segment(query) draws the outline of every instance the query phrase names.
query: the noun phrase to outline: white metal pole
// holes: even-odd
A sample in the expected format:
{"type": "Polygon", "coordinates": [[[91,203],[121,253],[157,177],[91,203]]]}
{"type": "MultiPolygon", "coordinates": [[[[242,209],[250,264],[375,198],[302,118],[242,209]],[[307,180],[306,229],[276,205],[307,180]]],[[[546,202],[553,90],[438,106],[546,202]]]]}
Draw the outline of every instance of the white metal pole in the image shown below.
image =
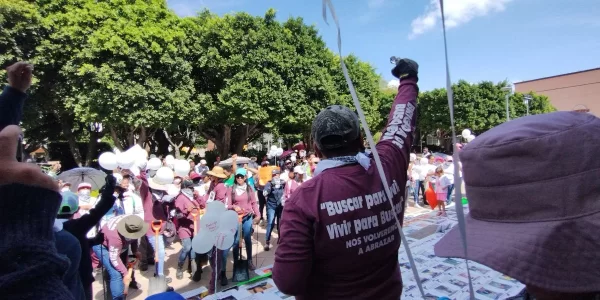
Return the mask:
{"type": "Polygon", "coordinates": [[[510,121],[509,108],[509,101],[510,93],[507,93],[505,97],[506,103],[506,120],[509,121],[510,121]]]}

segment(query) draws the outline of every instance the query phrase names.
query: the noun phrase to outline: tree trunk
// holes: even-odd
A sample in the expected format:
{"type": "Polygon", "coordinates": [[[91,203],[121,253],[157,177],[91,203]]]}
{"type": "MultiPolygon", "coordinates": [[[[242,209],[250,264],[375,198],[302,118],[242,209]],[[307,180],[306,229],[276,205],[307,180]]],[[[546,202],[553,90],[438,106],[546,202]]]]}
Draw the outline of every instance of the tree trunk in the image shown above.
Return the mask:
{"type": "Polygon", "coordinates": [[[72,121],[70,117],[65,115],[59,117],[63,134],[68,143],[70,150],[76,164],[80,167],[82,166],[82,158],[74,135],[73,134],[73,130],[72,121]]]}
{"type": "Polygon", "coordinates": [[[145,127],[143,126],[141,126],[140,129],[139,137],[137,143],[137,144],[143,148],[145,148],[145,143],[147,139],[147,132],[145,127]]]}
{"type": "Polygon", "coordinates": [[[133,126],[127,133],[126,145],[124,145],[126,149],[128,149],[134,145],[136,144],[135,137],[135,132],[137,128],[133,128],[133,126]]]}
{"type": "Polygon", "coordinates": [[[120,151],[124,151],[124,147],[122,144],[114,127],[110,126],[110,131],[111,137],[116,148],[120,150],[120,151]]]}
{"type": "Polygon", "coordinates": [[[233,154],[236,154],[241,155],[243,151],[243,148],[250,134],[250,130],[254,128],[256,126],[252,125],[252,126],[248,125],[244,125],[239,127],[231,134],[231,142],[230,149],[233,154]]]}
{"type": "Polygon", "coordinates": [[[85,166],[91,166],[92,162],[96,155],[97,146],[97,142],[99,135],[100,134],[96,131],[90,131],[90,136],[87,149],[87,153],[85,159],[85,166]]]}
{"type": "Polygon", "coordinates": [[[183,142],[178,145],[173,142],[170,137],[167,131],[163,129],[163,133],[165,138],[173,149],[175,153],[175,158],[179,159],[180,157],[180,148],[183,143],[183,142]]]}
{"type": "Polygon", "coordinates": [[[223,134],[220,140],[220,144],[214,143],[217,145],[217,149],[219,152],[221,159],[224,160],[226,159],[229,153],[231,146],[231,127],[228,125],[224,125],[223,128],[223,134]]]}

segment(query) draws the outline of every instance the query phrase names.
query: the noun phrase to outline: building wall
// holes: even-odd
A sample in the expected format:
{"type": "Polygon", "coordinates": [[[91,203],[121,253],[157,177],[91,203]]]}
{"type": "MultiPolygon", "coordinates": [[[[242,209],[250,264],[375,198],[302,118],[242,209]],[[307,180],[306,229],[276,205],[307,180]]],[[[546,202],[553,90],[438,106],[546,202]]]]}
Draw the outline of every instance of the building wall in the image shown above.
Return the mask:
{"type": "Polygon", "coordinates": [[[561,75],[533,80],[515,83],[515,89],[517,92],[526,93],[531,91],[548,96],[550,101],[555,108],[560,111],[568,111],[586,108],[593,114],[600,117],[600,68],[561,75]]]}

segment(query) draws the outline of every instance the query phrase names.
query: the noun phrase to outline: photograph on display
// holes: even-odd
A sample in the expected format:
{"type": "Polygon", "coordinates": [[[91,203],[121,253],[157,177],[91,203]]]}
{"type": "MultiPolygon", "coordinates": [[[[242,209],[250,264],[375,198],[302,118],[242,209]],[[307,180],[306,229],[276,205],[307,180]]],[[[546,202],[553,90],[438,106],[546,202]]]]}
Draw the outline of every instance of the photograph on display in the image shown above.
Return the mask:
{"type": "Polygon", "coordinates": [[[488,284],[488,285],[496,288],[501,289],[506,291],[512,288],[512,286],[507,284],[498,283],[498,282],[493,281],[488,284]]]}
{"type": "Polygon", "coordinates": [[[454,294],[456,291],[449,288],[443,285],[440,285],[436,287],[435,290],[443,294],[444,295],[448,296],[454,294]]]}
{"type": "Polygon", "coordinates": [[[447,265],[441,264],[439,264],[433,267],[433,268],[437,270],[444,271],[446,271],[452,268],[452,267],[447,265]]]}
{"type": "Polygon", "coordinates": [[[461,288],[464,288],[468,286],[468,283],[457,279],[450,279],[448,282],[451,284],[461,288]]]}
{"type": "Polygon", "coordinates": [[[485,297],[488,299],[500,299],[501,295],[502,294],[483,288],[479,288],[481,289],[476,290],[476,293],[485,297]]]}
{"type": "MultiPolygon", "coordinates": [[[[467,299],[469,294],[468,287],[468,277],[463,259],[437,257],[433,252],[435,245],[440,238],[444,236],[444,232],[431,232],[431,223],[437,223],[437,220],[425,220],[433,217],[433,213],[412,218],[412,222],[406,223],[404,229],[408,239],[413,241],[410,246],[423,288],[429,295],[448,296],[448,288],[452,293],[454,299],[467,299]],[[413,234],[414,239],[410,237],[408,233],[413,234]],[[467,298],[460,298],[466,295],[467,298]]],[[[514,279],[474,262],[469,262],[469,269],[471,273],[471,279],[477,288],[482,287],[477,295],[477,299],[504,299],[515,295],[525,287],[514,279]]],[[[402,269],[402,276],[405,282],[403,299],[421,299],[420,293],[415,283],[416,281],[411,271],[407,271],[411,267],[405,250],[402,247],[399,251],[399,263],[402,269]]],[[[442,222],[449,222],[453,225],[457,224],[456,215],[453,207],[449,207],[448,212],[448,218],[442,222]]]]}
{"type": "Polygon", "coordinates": [[[461,262],[455,259],[449,258],[448,258],[443,261],[443,262],[447,264],[449,264],[455,266],[461,263],[461,262]]]}
{"type": "Polygon", "coordinates": [[[274,287],[272,284],[267,281],[266,281],[246,289],[250,294],[257,294],[262,293],[274,287]]]}
{"type": "Polygon", "coordinates": [[[519,281],[515,279],[505,275],[502,275],[502,276],[498,278],[502,280],[508,281],[514,284],[518,284],[519,282],[519,281]]]}
{"type": "Polygon", "coordinates": [[[490,270],[485,269],[481,267],[473,266],[469,266],[469,270],[474,272],[478,272],[482,274],[487,274],[490,270]]]}

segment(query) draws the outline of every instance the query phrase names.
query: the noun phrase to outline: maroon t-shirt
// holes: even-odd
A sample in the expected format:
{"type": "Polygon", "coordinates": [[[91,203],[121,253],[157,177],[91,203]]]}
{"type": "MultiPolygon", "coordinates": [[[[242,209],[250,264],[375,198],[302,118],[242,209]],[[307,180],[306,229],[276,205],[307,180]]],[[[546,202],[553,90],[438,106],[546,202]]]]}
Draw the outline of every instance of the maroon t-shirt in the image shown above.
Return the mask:
{"type": "Polygon", "coordinates": [[[146,234],[148,236],[154,236],[155,234],[151,226],[153,221],[158,220],[162,220],[163,222],[161,227],[160,234],[164,232],[166,222],[168,218],[167,217],[166,209],[160,201],[154,201],[151,193],[149,187],[146,171],[141,171],[139,177],[142,183],[139,190],[140,192],[140,196],[143,202],[144,216],[144,222],[150,225],[148,230],[146,234]]]}
{"type": "Polygon", "coordinates": [[[110,219],[101,229],[101,231],[104,235],[104,239],[103,244],[109,252],[109,257],[111,265],[118,271],[123,275],[127,275],[127,268],[124,264],[120,258],[120,255],[123,250],[128,244],[125,238],[120,235],[117,230],[117,224],[124,218],[128,215],[122,215],[110,219]]]}
{"type": "MultiPolygon", "coordinates": [[[[190,238],[193,236],[194,228],[194,218],[192,214],[192,208],[202,208],[197,200],[188,198],[185,194],[181,193],[175,198],[174,202],[175,208],[185,217],[178,219],[177,225],[177,233],[180,239],[190,238]]],[[[196,216],[196,223],[198,227],[199,221],[199,216],[196,216]]]]}
{"type": "MultiPolygon", "coordinates": [[[[328,169],[301,185],[286,203],[281,220],[281,232],[273,269],[273,279],[282,292],[295,296],[298,300],[309,299],[399,299],[403,290],[398,261],[400,238],[392,211],[374,161],[368,170],[360,165],[350,165],[328,169]]],[[[403,80],[393,104],[381,140],[376,146],[391,190],[394,195],[393,202],[401,221],[404,214],[404,198],[409,154],[415,129],[417,86],[415,80],[403,80]]]]}
{"type": "Polygon", "coordinates": [[[250,187],[250,194],[246,191],[239,195],[233,195],[235,187],[235,185],[227,189],[227,194],[226,198],[230,199],[231,203],[230,209],[235,209],[235,207],[239,207],[243,215],[253,214],[258,217],[259,211],[255,194],[250,187]]]}

